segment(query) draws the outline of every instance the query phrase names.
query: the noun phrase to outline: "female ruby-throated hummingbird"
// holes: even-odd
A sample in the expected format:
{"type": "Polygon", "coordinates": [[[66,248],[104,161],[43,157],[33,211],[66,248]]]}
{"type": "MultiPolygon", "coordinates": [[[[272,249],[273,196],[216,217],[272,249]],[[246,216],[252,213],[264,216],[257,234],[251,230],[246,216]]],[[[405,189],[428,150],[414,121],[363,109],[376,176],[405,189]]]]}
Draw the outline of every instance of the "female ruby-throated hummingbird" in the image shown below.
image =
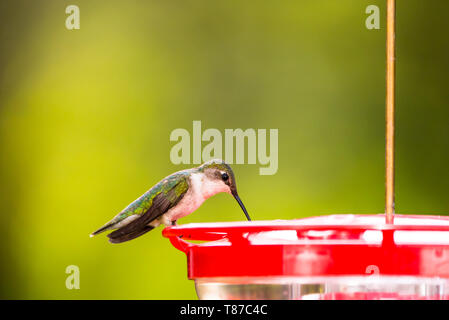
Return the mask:
{"type": "Polygon", "coordinates": [[[230,166],[223,161],[215,159],[205,163],[199,167],[176,172],[166,177],[129,205],[101,228],[91,234],[91,237],[107,230],[118,229],[108,234],[110,243],[119,243],[133,239],[142,235],[160,225],[175,225],[177,220],[195,211],[208,198],[220,192],[226,192],[232,194],[244,212],[248,220],[251,220],[243,204],[238,195],[234,175],[230,166]]]}

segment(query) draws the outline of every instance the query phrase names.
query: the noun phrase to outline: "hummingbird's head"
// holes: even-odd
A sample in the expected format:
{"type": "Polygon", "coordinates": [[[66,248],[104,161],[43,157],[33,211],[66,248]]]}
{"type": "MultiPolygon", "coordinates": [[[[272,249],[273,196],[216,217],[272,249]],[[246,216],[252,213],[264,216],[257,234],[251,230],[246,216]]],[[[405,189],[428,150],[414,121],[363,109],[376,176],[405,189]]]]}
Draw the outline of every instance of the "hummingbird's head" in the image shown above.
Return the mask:
{"type": "Polygon", "coordinates": [[[213,189],[211,193],[213,194],[221,192],[226,192],[232,194],[239,204],[246,216],[249,221],[251,220],[247,211],[239,197],[237,191],[236,183],[235,179],[234,174],[230,166],[222,160],[218,159],[213,159],[201,165],[198,169],[199,172],[203,173],[205,179],[207,180],[206,187],[207,188],[213,189]]]}

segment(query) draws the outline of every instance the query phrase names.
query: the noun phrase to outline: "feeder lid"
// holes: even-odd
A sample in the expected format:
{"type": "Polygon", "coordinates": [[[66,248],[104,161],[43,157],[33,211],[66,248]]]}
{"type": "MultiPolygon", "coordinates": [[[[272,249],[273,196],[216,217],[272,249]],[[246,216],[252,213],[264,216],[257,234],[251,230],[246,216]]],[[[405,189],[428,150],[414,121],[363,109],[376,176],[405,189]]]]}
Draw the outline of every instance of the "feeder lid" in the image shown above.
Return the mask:
{"type": "Polygon", "coordinates": [[[188,262],[188,275],[190,279],[209,277],[326,276],[336,276],[365,275],[375,273],[380,275],[434,277],[449,278],[449,217],[414,215],[395,215],[394,224],[385,224],[385,215],[349,215],[345,214],[315,217],[293,220],[258,221],[244,222],[214,223],[199,223],[168,227],[163,230],[163,235],[168,238],[175,247],[187,254],[188,262]],[[185,240],[199,240],[203,243],[193,243],[185,240]]]}

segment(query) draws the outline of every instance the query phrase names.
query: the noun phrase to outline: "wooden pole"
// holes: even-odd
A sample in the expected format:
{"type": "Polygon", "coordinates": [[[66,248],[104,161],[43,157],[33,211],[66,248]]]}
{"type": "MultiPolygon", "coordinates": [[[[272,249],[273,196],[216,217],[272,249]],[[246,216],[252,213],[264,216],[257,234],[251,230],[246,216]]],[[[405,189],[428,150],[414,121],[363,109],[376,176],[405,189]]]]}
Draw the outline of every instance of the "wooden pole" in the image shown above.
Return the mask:
{"type": "Polygon", "coordinates": [[[386,53],[387,62],[386,65],[386,142],[386,170],[385,189],[386,195],[385,202],[386,224],[392,224],[394,220],[395,207],[394,190],[394,131],[395,113],[394,115],[395,103],[395,9],[396,5],[395,0],[387,0],[387,30],[386,53]]]}

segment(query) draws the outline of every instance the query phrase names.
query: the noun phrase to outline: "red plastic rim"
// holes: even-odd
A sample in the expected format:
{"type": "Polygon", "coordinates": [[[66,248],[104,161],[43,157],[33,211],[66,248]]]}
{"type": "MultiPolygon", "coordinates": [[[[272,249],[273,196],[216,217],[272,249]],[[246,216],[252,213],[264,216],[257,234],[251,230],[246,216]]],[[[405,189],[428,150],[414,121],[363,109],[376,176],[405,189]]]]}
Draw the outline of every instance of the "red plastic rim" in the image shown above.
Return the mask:
{"type": "Polygon", "coordinates": [[[176,248],[186,253],[188,261],[188,275],[190,279],[216,277],[221,277],[332,276],[365,275],[369,274],[449,278],[449,217],[409,215],[395,215],[394,225],[385,225],[385,214],[377,215],[336,215],[290,220],[189,224],[164,228],[163,233],[176,248]],[[204,243],[192,243],[185,240],[200,240],[204,243]]]}

